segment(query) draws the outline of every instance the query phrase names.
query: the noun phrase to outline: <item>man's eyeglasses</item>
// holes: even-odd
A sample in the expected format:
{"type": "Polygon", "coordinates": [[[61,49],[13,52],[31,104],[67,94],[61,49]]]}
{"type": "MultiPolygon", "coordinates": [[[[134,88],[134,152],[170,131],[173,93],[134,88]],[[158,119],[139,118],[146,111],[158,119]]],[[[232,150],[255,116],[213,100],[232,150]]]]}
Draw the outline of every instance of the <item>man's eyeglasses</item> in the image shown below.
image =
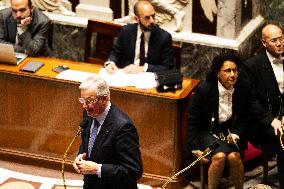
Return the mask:
{"type": "Polygon", "coordinates": [[[93,99],[95,98],[89,98],[85,99],[81,97],[77,99],[79,100],[79,102],[83,104],[85,103],[86,105],[91,104],[97,101],[99,99],[97,98],[93,99]]]}
{"type": "Polygon", "coordinates": [[[236,68],[233,69],[229,68],[228,69],[220,70],[222,71],[226,73],[226,74],[230,74],[232,71],[234,74],[238,74],[238,69],[236,68]]]}

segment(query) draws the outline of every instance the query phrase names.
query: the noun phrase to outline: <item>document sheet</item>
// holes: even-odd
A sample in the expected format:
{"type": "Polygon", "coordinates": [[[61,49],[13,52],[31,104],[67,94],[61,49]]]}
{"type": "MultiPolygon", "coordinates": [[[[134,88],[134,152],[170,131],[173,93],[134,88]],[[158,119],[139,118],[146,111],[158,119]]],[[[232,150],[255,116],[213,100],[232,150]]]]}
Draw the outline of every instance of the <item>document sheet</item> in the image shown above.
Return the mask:
{"type": "MultiPolygon", "coordinates": [[[[108,74],[104,68],[100,68],[99,75],[106,80],[109,86],[121,87],[132,86],[137,87],[135,88],[146,89],[153,88],[157,87],[157,83],[155,78],[155,74],[151,72],[146,72],[135,74],[127,74],[122,71],[124,70],[118,70],[118,72],[114,74],[108,74]]],[[[63,71],[56,76],[56,78],[61,79],[75,81],[81,82],[83,81],[94,73],[74,70],[68,69],[70,70],[67,70],[63,71]]]]}

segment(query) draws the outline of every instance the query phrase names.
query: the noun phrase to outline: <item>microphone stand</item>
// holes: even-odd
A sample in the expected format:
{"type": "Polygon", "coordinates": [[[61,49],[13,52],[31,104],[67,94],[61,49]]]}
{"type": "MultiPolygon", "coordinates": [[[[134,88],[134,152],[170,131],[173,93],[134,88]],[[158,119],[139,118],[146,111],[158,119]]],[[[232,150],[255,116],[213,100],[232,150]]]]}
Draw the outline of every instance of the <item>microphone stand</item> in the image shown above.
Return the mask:
{"type": "Polygon", "coordinates": [[[75,140],[81,133],[82,129],[80,125],[75,136],[72,140],[68,147],[67,148],[64,154],[62,162],[62,169],[61,174],[62,172],[62,177],[64,189],[66,189],[65,179],[64,175],[64,171],[65,163],[67,155],[68,152],[75,140]]]}
{"type": "Polygon", "coordinates": [[[173,179],[177,177],[181,174],[188,170],[189,169],[193,166],[203,158],[210,154],[213,150],[210,150],[208,151],[203,154],[193,162],[185,168],[175,174],[169,179],[166,181],[162,187],[162,189],[164,189],[173,179]]]}
{"type": "Polygon", "coordinates": [[[284,116],[282,116],[281,123],[282,133],[281,133],[279,138],[280,140],[280,144],[283,151],[284,149],[284,145],[282,140],[284,129],[283,131],[284,123],[284,116]]]}

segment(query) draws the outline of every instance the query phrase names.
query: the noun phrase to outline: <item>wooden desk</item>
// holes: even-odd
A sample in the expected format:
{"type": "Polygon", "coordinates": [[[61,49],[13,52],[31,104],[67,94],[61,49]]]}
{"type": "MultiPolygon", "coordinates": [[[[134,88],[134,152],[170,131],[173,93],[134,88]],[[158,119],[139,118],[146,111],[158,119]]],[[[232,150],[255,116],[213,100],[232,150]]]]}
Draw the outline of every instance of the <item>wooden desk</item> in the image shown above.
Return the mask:
{"type": "MultiPolygon", "coordinates": [[[[29,58],[19,66],[12,66],[0,64],[0,102],[1,106],[0,113],[0,157],[12,160],[25,161],[25,163],[33,163],[42,166],[51,166],[55,164],[57,169],[61,169],[60,164],[64,153],[68,145],[76,133],[82,114],[82,106],[77,100],[80,95],[78,87],[79,83],[70,81],[61,80],[54,78],[57,74],[50,69],[63,64],[69,66],[71,69],[92,72],[98,72],[100,67],[96,65],[48,58],[29,58]],[[31,60],[44,62],[45,64],[36,74],[20,72],[19,67],[31,60]]],[[[182,119],[189,94],[199,81],[188,79],[184,79],[183,84],[183,90],[176,91],[176,93],[157,93],[155,89],[141,90],[131,87],[117,88],[111,87],[111,101],[128,114],[133,120],[138,130],[140,139],[144,171],[142,182],[154,185],[161,185],[171,176],[176,172],[181,169],[181,155],[182,151],[181,140],[182,119]]],[[[77,139],[69,152],[67,162],[70,166],[77,153],[80,140],[77,139]]]]}

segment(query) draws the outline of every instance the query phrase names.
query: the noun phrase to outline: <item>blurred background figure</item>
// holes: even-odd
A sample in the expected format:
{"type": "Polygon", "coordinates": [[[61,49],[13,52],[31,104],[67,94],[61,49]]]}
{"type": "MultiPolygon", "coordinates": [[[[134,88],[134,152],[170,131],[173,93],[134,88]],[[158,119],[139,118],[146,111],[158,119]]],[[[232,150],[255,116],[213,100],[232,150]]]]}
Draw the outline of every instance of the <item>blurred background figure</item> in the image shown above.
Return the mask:
{"type": "Polygon", "coordinates": [[[31,0],[34,2],[35,6],[39,8],[40,10],[45,11],[59,13],[65,15],[71,16],[75,16],[75,14],[76,13],[72,12],[72,4],[67,0],[31,0]]]}
{"type": "Polygon", "coordinates": [[[0,11],[0,43],[6,43],[13,44],[15,51],[28,54],[30,56],[49,56],[51,52],[48,45],[48,35],[51,24],[51,22],[47,16],[41,12],[38,8],[33,5],[31,0],[11,0],[11,7],[4,9],[0,11]]]}

